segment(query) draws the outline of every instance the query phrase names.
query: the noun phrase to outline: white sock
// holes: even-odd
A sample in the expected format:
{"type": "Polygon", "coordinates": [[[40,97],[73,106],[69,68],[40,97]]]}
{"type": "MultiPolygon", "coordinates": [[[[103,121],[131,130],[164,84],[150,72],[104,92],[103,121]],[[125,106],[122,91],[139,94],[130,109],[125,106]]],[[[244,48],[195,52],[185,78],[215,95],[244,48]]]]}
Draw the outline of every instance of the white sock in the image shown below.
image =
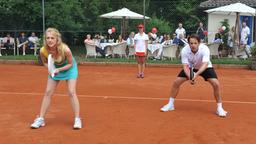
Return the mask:
{"type": "Polygon", "coordinates": [[[37,117],[40,119],[44,120],[44,118],[42,117],[37,117]]]}
{"type": "Polygon", "coordinates": [[[169,99],[169,103],[167,104],[173,104],[175,100],[175,98],[171,97],[169,99]]]}
{"type": "Polygon", "coordinates": [[[222,107],[222,103],[217,103],[217,108],[219,108],[224,109],[222,107]]]}

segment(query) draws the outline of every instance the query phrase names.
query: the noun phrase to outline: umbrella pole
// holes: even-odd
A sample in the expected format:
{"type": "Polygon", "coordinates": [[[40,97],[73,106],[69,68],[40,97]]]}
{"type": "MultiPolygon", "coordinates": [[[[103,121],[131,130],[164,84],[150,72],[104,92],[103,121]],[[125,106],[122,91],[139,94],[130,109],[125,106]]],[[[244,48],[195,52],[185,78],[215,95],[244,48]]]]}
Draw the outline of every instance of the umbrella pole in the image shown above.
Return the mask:
{"type": "Polygon", "coordinates": [[[124,40],[125,36],[125,17],[123,17],[123,28],[122,37],[124,40]]]}
{"type": "Polygon", "coordinates": [[[123,39],[125,35],[125,18],[124,16],[121,20],[121,35],[123,39]]]}
{"type": "Polygon", "coordinates": [[[240,29],[239,26],[239,14],[237,11],[236,16],[235,28],[234,37],[233,44],[234,54],[237,55],[240,44],[240,35],[239,37],[240,33],[239,35],[240,30],[238,29],[240,29]]]}

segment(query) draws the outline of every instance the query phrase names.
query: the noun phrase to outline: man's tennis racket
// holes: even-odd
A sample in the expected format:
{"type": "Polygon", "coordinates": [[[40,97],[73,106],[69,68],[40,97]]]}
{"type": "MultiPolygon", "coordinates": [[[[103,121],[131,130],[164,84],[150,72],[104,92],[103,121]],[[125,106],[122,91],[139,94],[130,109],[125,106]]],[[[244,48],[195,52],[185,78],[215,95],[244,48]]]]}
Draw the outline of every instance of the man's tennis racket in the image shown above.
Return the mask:
{"type": "Polygon", "coordinates": [[[191,84],[194,85],[194,79],[193,81],[194,76],[193,65],[191,63],[189,66],[190,76],[191,84]]]}

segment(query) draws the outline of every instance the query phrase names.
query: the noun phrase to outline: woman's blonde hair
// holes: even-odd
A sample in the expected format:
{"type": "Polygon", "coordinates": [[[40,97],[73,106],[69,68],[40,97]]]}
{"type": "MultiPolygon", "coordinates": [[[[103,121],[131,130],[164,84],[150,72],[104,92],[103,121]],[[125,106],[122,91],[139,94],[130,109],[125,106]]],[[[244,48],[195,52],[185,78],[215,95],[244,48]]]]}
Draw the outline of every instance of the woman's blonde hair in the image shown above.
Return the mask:
{"type": "Polygon", "coordinates": [[[47,44],[46,43],[46,33],[48,32],[52,32],[53,34],[57,39],[57,55],[59,56],[57,60],[58,61],[63,61],[65,58],[65,51],[67,47],[67,45],[62,42],[61,33],[55,28],[49,28],[45,31],[44,38],[44,46],[48,52],[49,50],[49,48],[47,44]]]}

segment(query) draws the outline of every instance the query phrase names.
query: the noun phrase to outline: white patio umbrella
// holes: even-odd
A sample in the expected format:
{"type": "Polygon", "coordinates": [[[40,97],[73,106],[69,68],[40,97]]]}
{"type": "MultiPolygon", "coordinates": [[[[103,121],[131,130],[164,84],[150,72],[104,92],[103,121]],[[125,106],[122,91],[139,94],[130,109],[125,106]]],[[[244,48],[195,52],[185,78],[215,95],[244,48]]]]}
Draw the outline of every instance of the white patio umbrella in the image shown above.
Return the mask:
{"type": "Polygon", "coordinates": [[[100,17],[105,18],[120,19],[122,20],[121,29],[121,31],[122,37],[125,33],[125,19],[150,19],[149,17],[145,16],[129,10],[130,9],[125,8],[121,8],[123,9],[120,9],[116,11],[111,12],[104,14],[100,15],[100,17]]]}
{"type": "Polygon", "coordinates": [[[256,9],[253,8],[246,5],[242,3],[233,3],[235,4],[225,5],[227,6],[222,6],[220,7],[207,10],[205,12],[209,13],[224,14],[229,14],[227,15],[234,13],[236,14],[235,32],[235,40],[239,40],[237,41],[240,42],[239,32],[240,32],[239,28],[240,30],[240,22],[239,15],[248,15],[255,16],[256,14],[256,9]]]}

